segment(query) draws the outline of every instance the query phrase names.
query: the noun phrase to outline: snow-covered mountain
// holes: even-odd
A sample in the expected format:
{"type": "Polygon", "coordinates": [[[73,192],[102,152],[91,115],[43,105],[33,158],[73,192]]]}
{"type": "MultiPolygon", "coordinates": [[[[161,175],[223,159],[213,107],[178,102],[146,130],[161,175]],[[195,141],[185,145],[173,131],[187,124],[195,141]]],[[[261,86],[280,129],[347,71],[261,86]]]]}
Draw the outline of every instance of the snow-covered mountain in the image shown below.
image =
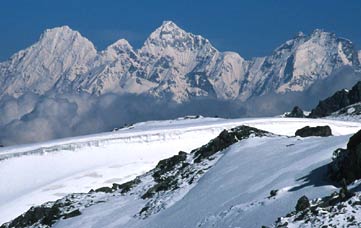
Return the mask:
{"type": "MultiPolygon", "coordinates": [[[[360,63],[351,41],[337,37],[335,34],[316,29],[311,35],[307,36],[302,33],[299,34],[276,49],[271,56],[256,59],[252,62],[249,70],[250,74],[248,83],[250,86],[248,90],[254,95],[259,95],[267,92],[274,91],[278,93],[283,93],[289,91],[302,91],[318,79],[323,79],[342,66],[354,66],[359,67],[360,63]]],[[[247,91],[247,89],[242,89],[240,93],[247,91]]]]}
{"type": "Polygon", "coordinates": [[[206,39],[201,36],[188,33],[170,21],[166,21],[151,34],[140,49],[136,50],[123,38],[102,51],[97,51],[91,42],[66,26],[45,31],[38,42],[26,49],[15,54],[7,61],[0,64],[0,95],[19,96],[28,91],[43,94],[49,91],[59,93],[85,91],[95,95],[104,94],[109,92],[118,93],[148,94],[162,99],[171,100],[181,103],[196,97],[212,97],[224,100],[238,100],[245,101],[250,97],[265,94],[271,92],[282,93],[290,91],[302,91],[312,84],[315,80],[325,78],[335,71],[343,66],[351,66],[356,68],[360,67],[359,54],[355,49],[351,41],[338,37],[332,33],[316,30],[309,37],[301,33],[276,49],[270,56],[245,60],[238,54],[234,52],[220,52],[206,39]]]}
{"type": "Polygon", "coordinates": [[[7,61],[0,64],[0,96],[9,95],[17,97],[27,92],[33,92],[39,94],[43,94],[48,91],[54,90],[65,91],[71,83],[78,77],[89,71],[96,56],[97,52],[92,43],[81,35],[80,33],[72,30],[67,26],[47,30],[42,34],[39,41],[25,50],[20,51],[14,55],[7,61]]]}
{"type": "Polygon", "coordinates": [[[145,122],[109,133],[80,137],[24,146],[16,146],[0,150],[0,223],[9,221],[27,210],[27,212],[3,227],[178,227],[259,227],[273,224],[279,216],[283,216],[293,210],[298,198],[305,194],[311,199],[325,196],[336,190],[334,186],[322,179],[334,150],[346,145],[349,135],[361,129],[360,123],[313,119],[271,118],[249,119],[185,118],[176,120],[145,122]],[[301,138],[292,136],[296,130],[305,126],[329,125],[334,136],[301,138]],[[57,201],[44,203],[49,200],[57,201]]]}

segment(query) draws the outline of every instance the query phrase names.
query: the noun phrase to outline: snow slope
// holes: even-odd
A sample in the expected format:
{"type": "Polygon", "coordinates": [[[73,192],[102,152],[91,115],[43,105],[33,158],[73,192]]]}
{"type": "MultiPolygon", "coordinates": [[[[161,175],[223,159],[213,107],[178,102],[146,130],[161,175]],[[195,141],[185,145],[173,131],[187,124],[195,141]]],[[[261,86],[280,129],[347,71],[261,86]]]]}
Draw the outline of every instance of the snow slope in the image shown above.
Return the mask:
{"type": "MultiPolygon", "coordinates": [[[[168,209],[163,211],[147,220],[131,221],[125,225],[129,227],[245,227],[249,228],[272,224],[278,217],[288,213],[296,204],[298,198],[306,193],[311,198],[319,197],[336,189],[330,186],[322,186],[316,187],[309,184],[307,179],[302,179],[315,169],[329,162],[333,150],[344,145],[348,137],[342,136],[327,139],[319,138],[307,139],[303,140],[283,137],[273,138],[257,138],[238,143],[225,151],[224,155],[187,195],[168,209]],[[271,189],[278,189],[279,191],[276,197],[268,199],[271,189]],[[294,192],[290,189],[300,187],[294,192]]],[[[89,221],[85,212],[83,218],[79,216],[79,220],[89,221]]],[[[68,224],[66,220],[58,225],[64,224],[67,226],[73,223],[70,219],[68,224]]],[[[104,217],[102,219],[110,221],[111,217],[104,217]]],[[[100,209],[107,205],[99,205],[100,209]]],[[[98,211],[95,207],[91,211],[98,211]]]]}
{"type": "MultiPolygon", "coordinates": [[[[162,194],[157,196],[160,204],[162,200],[168,200],[168,205],[160,205],[161,209],[148,217],[141,217],[141,211],[148,206],[147,199],[141,199],[139,195],[148,184],[148,176],[141,178],[142,183],[128,194],[124,195],[101,194],[93,196],[94,201],[102,202],[86,208],[80,206],[82,215],[58,221],[54,227],[183,227],[260,227],[264,225],[271,225],[277,218],[293,210],[298,198],[305,194],[312,198],[324,196],[336,190],[333,186],[323,182],[321,178],[326,169],[322,166],[330,162],[332,153],[336,148],[345,146],[349,136],[339,136],[326,138],[314,137],[302,139],[279,136],[273,137],[252,138],[236,143],[221,153],[211,161],[213,167],[203,175],[195,185],[191,186],[185,184],[176,191],[162,194]],[[270,194],[271,189],[278,189],[277,195],[271,198],[270,194]]],[[[79,202],[86,204],[86,200],[79,202]]]]}
{"type": "MultiPolygon", "coordinates": [[[[85,192],[103,186],[109,186],[113,183],[123,183],[153,168],[159,160],[174,155],[180,150],[189,151],[206,143],[220,133],[223,129],[245,124],[278,134],[293,135],[296,130],[307,125],[311,126],[322,125],[330,125],[334,135],[342,135],[354,133],[361,128],[361,123],[345,122],[329,120],[298,119],[284,118],[242,119],[224,119],[208,118],[188,119],[181,119],[165,121],[155,121],[136,124],[130,127],[113,132],[53,141],[45,143],[4,148],[0,150],[0,223],[7,221],[25,211],[32,205],[37,205],[50,200],[54,200],[72,192],[85,192]]],[[[295,139],[281,139],[285,140],[298,141],[295,139]]]]}

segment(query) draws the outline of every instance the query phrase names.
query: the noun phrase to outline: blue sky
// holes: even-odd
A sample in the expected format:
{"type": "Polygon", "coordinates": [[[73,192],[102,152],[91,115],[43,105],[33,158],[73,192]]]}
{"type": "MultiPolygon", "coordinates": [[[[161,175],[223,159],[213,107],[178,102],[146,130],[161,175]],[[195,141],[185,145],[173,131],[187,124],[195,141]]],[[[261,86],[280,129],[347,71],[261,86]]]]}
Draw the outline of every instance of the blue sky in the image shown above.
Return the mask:
{"type": "Polygon", "coordinates": [[[5,0],[1,2],[0,15],[0,60],[5,60],[17,51],[29,46],[38,39],[43,30],[62,25],[68,25],[72,28],[79,31],[93,42],[99,51],[119,38],[125,38],[136,48],[140,47],[149,34],[165,20],[171,20],[187,31],[207,37],[220,51],[235,51],[245,58],[267,55],[280,44],[292,37],[299,31],[310,33],[316,28],[320,28],[350,39],[359,47],[361,46],[361,0],[355,0],[264,0],[222,0],[218,1],[208,0],[191,0],[175,1],[167,0],[78,0],[5,0]]]}

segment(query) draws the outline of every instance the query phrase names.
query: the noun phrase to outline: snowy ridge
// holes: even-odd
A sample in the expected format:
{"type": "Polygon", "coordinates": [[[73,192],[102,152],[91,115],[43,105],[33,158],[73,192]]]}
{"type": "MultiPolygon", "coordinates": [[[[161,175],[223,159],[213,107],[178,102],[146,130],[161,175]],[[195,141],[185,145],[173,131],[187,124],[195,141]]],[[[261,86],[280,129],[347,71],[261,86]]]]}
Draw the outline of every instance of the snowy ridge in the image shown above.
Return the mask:
{"type": "Polygon", "coordinates": [[[0,98],[6,94],[17,97],[26,92],[33,92],[39,94],[43,94],[55,87],[59,90],[64,91],[68,90],[69,83],[73,81],[77,77],[87,71],[96,56],[96,51],[92,43],[79,33],[71,29],[67,26],[46,30],[41,36],[38,42],[30,47],[15,54],[6,62],[0,64],[0,87],[1,89],[0,98]]]}
{"type": "MultiPolygon", "coordinates": [[[[334,135],[341,135],[354,133],[361,128],[361,124],[357,123],[327,120],[271,118],[257,119],[238,119],[232,120],[209,118],[199,118],[197,119],[183,119],[164,121],[154,121],[137,124],[114,132],[59,140],[47,143],[8,148],[11,153],[18,156],[10,156],[5,160],[0,161],[0,168],[5,176],[1,176],[0,180],[7,184],[0,184],[0,204],[0,222],[5,222],[28,210],[29,206],[38,205],[50,200],[55,200],[72,192],[85,192],[102,187],[111,187],[113,183],[124,183],[154,168],[158,161],[177,154],[181,151],[189,151],[207,143],[211,139],[218,135],[222,130],[241,125],[247,125],[260,128],[278,134],[294,135],[296,130],[305,126],[330,125],[334,135]],[[51,147],[55,150],[50,153],[33,153],[26,156],[19,156],[27,151],[33,151],[42,147],[51,147]],[[18,173],[16,182],[9,173],[18,173]],[[89,146],[86,141],[99,143],[89,146]],[[68,145],[79,145],[74,150],[68,145]],[[37,164],[35,170],[33,164],[37,164]],[[150,132],[154,133],[151,137],[150,132]]],[[[264,143],[272,145],[274,156],[269,158],[276,159],[287,151],[293,151],[293,144],[299,144],[295,153],[303,157],[304,145],[308,148],[318,147],[309,151],[308,161],[314,164],[320,159],[330,159],[329,151],[335,147],[342,147],[348,136],[337,136],[329,139],[320,138],[300,140],[296,138],[281,137],[278,141],[263,139],[253,144],[243,143],[233,149],[237,151],[249,151],[249,160],[238,160],[230,157],[232,161],[249,163],[259,161],[259,157],[253,157],[253,151],[262,151],[259,156],[269,153],[270,146],[264,147],[264,143]],[[333,148],[329,150],[322,148],[326,145],[333,148]],[[320,158],[316,152],[324,154],[320,158]],[[251,150],[249,146],[257,148],[251,150]]],[[[99,209],[113,218],[115,217],[110,214],[126,210],[117,203],[118,194],[92,193],[90,198],[84,199],[84,194],[79,194],[79,204],[83,205],[91,202],[106,201],[105,208],[99,209]],[[93,196],[97,198],[92,200],[93,196]]],[[[167,194],[149,204],[154,212],[159,210],[158,206],[168,201],[177,204],[196,190],[200,185],[181,185],[180,193],[173,192],[171,201],[163,199],[169,199],[167,194]],[[188,192],[191,187],[192,191],[188,192]]],[[[138,202],[129,213],[133,215],[137,214],[145,205],[142,199],[133,200],[135,196],[123,197],[125,208],[131,202],[138,202]]],[[[138,189],[142,196],[150,187],[154,186],[154,181],[151,177],[148,181],[144,180],[138,189]]],[[[219,160],[215,159],[203,165],[189,166],[207,170],[208,165],[217,166],[224,158],[219,160]]],[[[281,160],[265,160],[274,165],[274,170],[279,169],[278,165],[284,164],[281,160]]],[[[303,167],[300,157],[294,158],[301,163],[290,163],[291,169],[303,167]]],[[[268,184],[258,200],[262,202],[270,190],[268,184]]],[[[291,208],[287,208],[277,215],[284,215],[291,208]]],[[[99,214],[97,207],[88,209],[99,214]]],[[[146,221],[151,222],[153,217],[151,214],[146,221]]],[[[197,218],[196,223],[201,222],[203,218],[197,218]]],[[[269,223],[273,222],[276,218],[271,217],[269,223]]],[[[310,167],[302,175],[308,174],[310,167]]],[[[126,218],[129,214],[121,212],[126,218]]],[[[8,149],[3,147],[2,154],[8,149]]],[[[231,164],[225,167],[236,167],[231,164]]],[[[238,174],[246,171],[238,170],[238,174]]],[[[249,179],[245,175],[243,180],[249,179]]],[[[223,171],[222,165],[218,167],[223,171]]],[[[299,181],[297,185],[303,185],[299,181]]],[[[75,194],[74,200],[78,198],[75,194]]],[[[269,173],[274,171],[264,171],[269,173]]]]}
{"type": "MultiPolygon", "coordinates": [[[[32,208],[22,216],[18,217],[10,226],[22,226],[37,227],[42,226],[47,227],[52,225],[61,218],[69,218],[80,215],[80,211],[85,209],[100,202],[108,201],[117,197],[134,195],[132,196],[144,200],[146,204],[133,217],[140,217],[144,219],[170,206],[174,203],[182,199],[195,184],[200,177],[219,159],[220,155],[216,153],[224,149],[237,142],[251,137],[273,135],[254,128],[243,126],[227,130],[225,130],[217,137],[204,146],[194,150],[189,154],[182,152],[168,159],[161,160],[155,168],[144,175],[138,177],[131,181],[121,185],[117,184],[113,184],[112,188],[106,187],[100,188],[96,190],[92,190],[87,194],[71,194],[55,202],[50,202],[36,208],[32,208]],[[35,222],[33,219],[27,220],[28,213],[32,214],[36,217],[39,211],[44,217],[35,222]],[[107,194],[101,194],[99,199],[99,191],[107,194]],[[49,208],[51,212],[48,215],[49,208]]],[[[5,224],[4,227],[9,226],[5,224]]]]}
{"type": "Polygon", "coordinates": [[[243,59],[240,55],[234,52],[220,52],[206,39],[201,36],[186,32],[171,21],[166,21],[151,34],[139,50],[135,50],[126,40],[122,39],[109,46],[106,50],[98,52],[91,42],[66,26],[52,29],[45,31],[38,42],[27,49],[14,54],[8,61],[0,63],[0,95],[19,96],[29,91],[38,94],[43,94],[50,91],[58,93],[71,92],[86,92],[97,95],[111,92],[121,94],[126,93],[151,95],[160,99],[172,100],[181,103],[197,97],[211,97],[226,100],[240,100],[244,101],[253,96],[257,96],[271,92],[282,93],[289,91],[302,91],[309,87],[314,81],[325,78],[341,67],[348,66],[360,68],[359,53],[355,51],[352,42],[346,39],[338,38],[335,34],[317,30],[308,36],[302,33],[280,46],[269,56],[247,60],[243,59]]]}

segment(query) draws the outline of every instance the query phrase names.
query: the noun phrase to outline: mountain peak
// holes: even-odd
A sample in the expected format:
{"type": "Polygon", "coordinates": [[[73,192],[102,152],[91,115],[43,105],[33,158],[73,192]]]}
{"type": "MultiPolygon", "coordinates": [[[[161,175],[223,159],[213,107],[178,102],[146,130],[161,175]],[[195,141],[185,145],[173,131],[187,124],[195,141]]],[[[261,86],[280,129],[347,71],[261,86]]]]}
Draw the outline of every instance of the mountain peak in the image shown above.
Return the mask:
{"type": "Polygon", "coordinates": [[[114,43],[107,47],[105,51],[100,52],[104,55],[112,56],[113,60],[115,58],[117,58],[124,53],[128,53],[133,52],[133,48],[126,39],[119,39],[114,43]]]}
{"type": "Polygon", "coordinates": [[[328,37],[335,36],[337,35],[331,32],[328,32],[322,29],[316,29],[311,33],[310,37],[311,35],[311,39],[313,37],[317,37],[319,38],[324,37],[328,37]]]}
{"type": "Polygon", "coordinates": [[[195,46],[201,46],[206,44],[210,44],[208,40],[199,35],[195,35],[184,30],[171,21],[164,21],[161,26],[156,29],[148,38],[145,42],[143,48],[148,46],[167,47],[173,47],[179,49],[186,49],[191,48],[195,46]]]}
{"type": "Polygon", "coordinates": [[[76,31],[71,29],[69,26],[65,25],[63,26],[57,27],[50,29],[46,29],[43,33],[42,32],[41,39],[49,37],[57,36],[59,35],[63,36],[69,34],[77,35],[81,36],[79,32],[76,31]]]}
{"type": "Polygon", "coordinates": [[[176,25],[173,21],[163,21],[162,25],[158,28],[161,28],[163,30],[168,30],[168,31],[176,29],[176,30],[179,29],[180,29],[180,27],[176,25]]]}
{"type": "Polygon", "coordinates": [[[306,36],[304,32],[300,31],[294,36],[297,37],[305,37],[306,36]]]}
{"type": "Polygon", "coordinates": [[[126,39],[120,39],[118,40],[114,43],[109,46],[108,48],[114,48],[116,47],[128,49],[132,49],[132,47],[126,39]]]}
{"type": "Polygon", "coordinates": [[[159,39],[164,40],[168,40],[184,36],[186,36],[188,33],[175,24],[174,22],[170,21],[164,21],[160,27],[159,27],[150,35],[149,39],[155,40],[159,39]]]}

